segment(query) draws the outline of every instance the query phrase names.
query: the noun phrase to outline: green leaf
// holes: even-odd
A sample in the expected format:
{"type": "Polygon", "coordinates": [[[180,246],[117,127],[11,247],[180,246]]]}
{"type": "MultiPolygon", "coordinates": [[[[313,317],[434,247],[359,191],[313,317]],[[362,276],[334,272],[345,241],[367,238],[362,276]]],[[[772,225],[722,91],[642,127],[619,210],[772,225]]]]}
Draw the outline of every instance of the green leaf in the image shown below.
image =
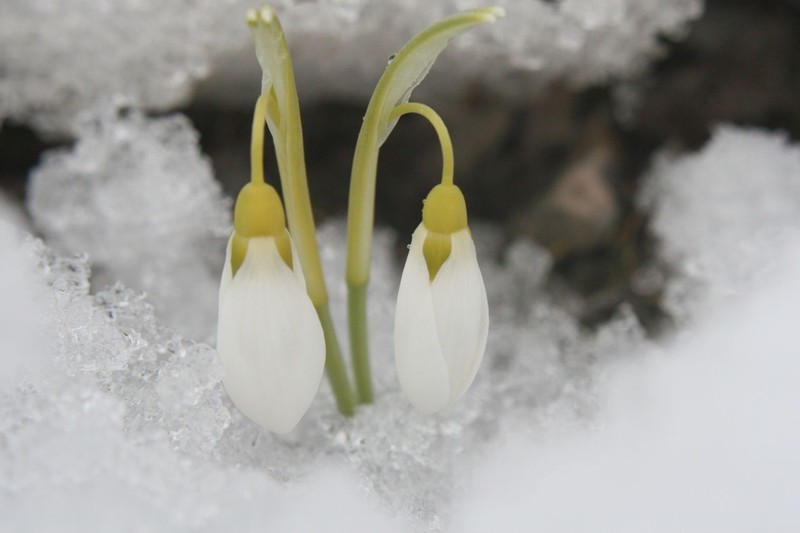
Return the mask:
{"type": "Polygon", "coordinates": [[[389,63],[374,92],[367,111],[367,120],[374,120],[373,115],[377,115],[377,129],[379,144],[383,143],[397,122],[389,118],[394,107],[408,101],[412,91],[426,76],[439,55],[454,38],[477,25],[494,22],[500,17],[504,16],[504,9],[497,7],[488,7],[458,14],[439,21],[414,37],[397,53],[389,63]]]}
{"type": "Polygon", "coordinates": [[[273,100],[268,107],[267,121],[272,135],[280,137],[280,144],[285,151],[285,143],[287,120],[281,117],[281,113],[287,109],[292,97],[296,98],[290,56],[285,36],[279,21],[272,8],[264,5],[261,9],[248,11],[246,17],[247,23],[252,31],[257,59],[262,69],[262,93],[269,94],[273,100]]]}

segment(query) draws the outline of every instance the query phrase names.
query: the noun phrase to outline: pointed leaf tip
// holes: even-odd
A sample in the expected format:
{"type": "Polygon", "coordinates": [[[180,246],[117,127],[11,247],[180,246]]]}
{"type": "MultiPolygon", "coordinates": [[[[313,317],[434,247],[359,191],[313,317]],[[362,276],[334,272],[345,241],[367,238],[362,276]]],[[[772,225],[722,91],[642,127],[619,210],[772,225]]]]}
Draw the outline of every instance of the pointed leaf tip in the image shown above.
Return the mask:
{"type": "Polygon", "coordinates": [[[459,13],[438,21],[413,37],[394,57],[385,70],[376,87],[367,110],[367,118],[378,136],[378,145],[383,144],[397,121],[390,119],[391,111],[397,106],[408,101],[414,88],[420,84],[440,54],[453,39],[472,28],[484,23],[493,23],[499,17],[504,15],[504,9],[497,7],[489,7],[459,13]],[[376,120],[378,124],[372,125],[372,120],[376,120]]]}
{"type": "Polygon", "coordinates": [[[488,7],[481,10],[486,14],[487,22],[495,22],[499,18],[503,18],[506,14],[505,9],[501,7],[497,6],[491,6],[493,7],[488,7]]]}

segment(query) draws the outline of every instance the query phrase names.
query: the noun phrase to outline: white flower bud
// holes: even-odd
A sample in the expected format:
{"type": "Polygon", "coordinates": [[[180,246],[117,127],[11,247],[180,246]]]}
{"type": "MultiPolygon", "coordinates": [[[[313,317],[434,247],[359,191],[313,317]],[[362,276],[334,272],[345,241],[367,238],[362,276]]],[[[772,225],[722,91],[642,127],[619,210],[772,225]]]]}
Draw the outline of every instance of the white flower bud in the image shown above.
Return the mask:
{"type": "Polygon", "coordinates": [[[482,360],[487,340],[489,323],[487,298],[471,235],[466,227],[450,234],[450,253],[432,279],[423,249],[430,232],[423,221],[413,234],[409,253],[403,272],[398,295],[395,323],[395,346],[397,371],[403,391],[414,406],[423,413],[433,413],[450,405],[464,393],[473,381],[482,360]]]}
{"type": "Polygon", "coordinates": [[[294,246],[291,241],[292,269],[282,257],[275,236],[249,237],[243,262],[234,275],[231,263],[232,237],[229,243],[220,287],[217,349],[224,367],[223,383],[230,397],[243,414],[265,428],[278,433],[287,433],[295,427],[312,402],[321,381],[325,362],[325,341],[318,317],[307,293],[305,282],[294,246]]]}

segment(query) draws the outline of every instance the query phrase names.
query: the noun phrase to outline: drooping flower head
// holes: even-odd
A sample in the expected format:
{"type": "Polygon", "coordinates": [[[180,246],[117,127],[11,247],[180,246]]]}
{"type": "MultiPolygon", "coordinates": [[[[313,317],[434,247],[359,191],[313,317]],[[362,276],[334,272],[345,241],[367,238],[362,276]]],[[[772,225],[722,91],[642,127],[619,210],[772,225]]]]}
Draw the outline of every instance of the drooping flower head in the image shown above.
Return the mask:
{"type": "Polygon", "coordinates": [[[466,203],[460,189],[451,183],[441,183],[429,193],[423,208],[423,221],[414,232],[398,293],[395,323],[395,341],[396,365],[401,387],[413,405],[424,413],[436,412],[455,402],[472,383],[482,360],[488,335],[488,302],[472,238],[467,225],[466,203]]]}
{"type": "MultiPolygon", "coordinates": [[[[224,368],[223,384],[230,397],[243,414],[265,428],[280,433],[291,431],[309,407],[319,386],[325,363],[325,340],[317,314],[306,291],[306,284],[293,242],[287,228],[282,204],[275,189],[264,182],[260,166],[254,164],[253,180],[244,187],[237,198],[234,213],[234,231],[229,241],[220,285],[217,346],[224,368]]],[[[263,132],[265,97],[260,97],[255,121],[263,132]]]]}

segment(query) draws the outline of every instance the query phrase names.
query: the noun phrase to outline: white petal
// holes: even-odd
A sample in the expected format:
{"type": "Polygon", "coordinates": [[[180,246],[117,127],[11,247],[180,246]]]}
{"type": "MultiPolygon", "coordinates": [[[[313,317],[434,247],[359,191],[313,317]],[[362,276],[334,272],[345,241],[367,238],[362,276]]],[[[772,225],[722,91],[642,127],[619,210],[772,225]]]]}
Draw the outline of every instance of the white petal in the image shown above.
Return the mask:
{"type": "Polygon", "coordinates": [[[477,260],[474,244],[468,230],[464,229],[453,234],[451,254],[442,266],[431,284],[431,290],[439,340],[449,375],[450,391],[449,403],[453,402],[463,394],[473,381],[482,360],[487,340],[489,323],[487,298],[484,283],[477,260]]]}
{"type": "Polygon", "coordinates": [[[226,290],[232,279],[231,252],[233,238],[233,234],[232,234],[227,244],[226,251],[226,256],[221,279],[219,295],[219,303],[221,303],[222,295],[226,290]]]}
{"type": "MultiPolygon", "coordinates": [[[[242,266],[227,284],[223,275],[220,299],[217,347],[225,369],[224,385],[232,400],[247,417],[266,428],[279,433],[291,431],[309,407],[316,393],[324,370],[325,344],[322,329],[303,282],[283,261],[271,237],[251,238],[242,266]]],[[[231,262],[229,250],[226,263],[231,262]]]]}
{"type": "Polygon", "coordinates": [[[449,402],[451,397],[448,373],[439,343],[428,272],[422,249],[427,231],[421,223],[413,235],[409,253],[403,272],[398,295],[395,320],[395,344],[396,366],[400,383],[405,394],[415,407],[425,413],[433,413],[445,407],[449,402]]]}

